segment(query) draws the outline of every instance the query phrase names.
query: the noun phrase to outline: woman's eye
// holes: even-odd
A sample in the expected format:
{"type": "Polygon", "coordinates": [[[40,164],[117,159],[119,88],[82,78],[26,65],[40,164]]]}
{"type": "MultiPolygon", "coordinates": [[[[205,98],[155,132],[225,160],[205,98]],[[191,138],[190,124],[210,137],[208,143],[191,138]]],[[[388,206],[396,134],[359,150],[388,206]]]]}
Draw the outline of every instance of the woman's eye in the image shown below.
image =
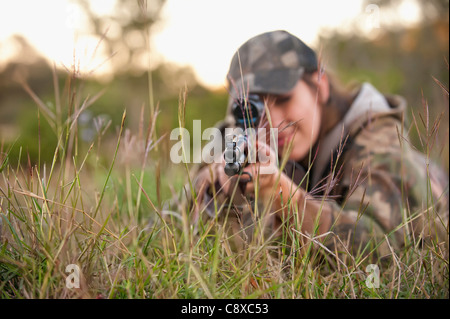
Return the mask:
{"type": "Polygon", "coordinates": [[[276,98],[275,103],[277,105],[281,105],[289,101],[291,97],[292,96],[281,96],[276,98]]]}

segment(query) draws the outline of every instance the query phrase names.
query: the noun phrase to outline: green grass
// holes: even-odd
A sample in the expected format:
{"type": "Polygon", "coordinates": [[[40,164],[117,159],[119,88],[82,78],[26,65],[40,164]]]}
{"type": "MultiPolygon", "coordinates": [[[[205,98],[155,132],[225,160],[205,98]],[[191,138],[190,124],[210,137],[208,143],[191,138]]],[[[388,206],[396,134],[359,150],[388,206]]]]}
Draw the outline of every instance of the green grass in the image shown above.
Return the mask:
{"type": "MultiPolygon", "coordinates": [[[[119,123],[98,122],[95,128],[96,135],[92,143],[85,143],[80,136],[79,116],[96,102],[102,93],[82,97],[82,83],[76,70],[69,74],[62,92],[54,69],[54,103],[45,103],[25,84],[25,89],[38,108],[33,137],[27,136],[8,146],[0,140],[0,299],[41,298],[449,298],[449,262],[434,242],[422,248],[410,241],[402,251],[396,252],[390,263],[381,265],[380,288],[367,288],[365,267],[368,263],[363,256],[339,251],[344,260],[322,247],[313,249],[313,241],[305,245],[301,234],[295,229],[286,227],[279,239],[267,235],[258,221],[244,250],[236,250],[236,232],[230,231],[228,221],[219,219],[200,219],[198,226],[191,223],[191,213],[183,195],[183,185],[188,190],[192,186],[191,166],[175,165],[170,162],[168,136],[156,129],[160,124],[158,103],[153,102],[152,75],[148,73],[148,108],[142,107],[139,128],[126,127],[126,111],[119,123]],[[80,288],[67,288],[66,280],[70,274],[65,268],[71,264],[79,265],[81,271],[80,288]],[[48,149],[48,139],[42,138],[44,131],[58,141],[55,149],[48,149]],[[31,154],[22,144],[31,140],[35,143],[31,154]],[[166,203],[175,198],[175,202],[169,210],[166,203]],[[115,139],[105,138],[106,132],[115,135],[115,139]]],[[[428,119],[416,114],[415,127],[419,131],[420,124],[426,122],[423,145],[429,158],[440,151],[431,149],[429,141],[436,132],[428,119]]],[[[201,103],[181,92],[179,102],[179,126],[190,126],[185,116],[198,116],[186,113],[186,103],[201,103]]]]}
{"type": "MultiPolygon", "coordinates": [[[[0,152],[0,213],[1,223],[0,262],[0,298],[292,298],[449,298],[448,261],[434,245],[422,247],[411,245],[396,254],[392,262],[381,266],[381,282],[379,288],[368,288],[366,282],[365,263],[362,256],[347,254],[345,264],[338,261],[324,248],[312,249],[312,244],[303,246],[301,236],[296,230],[286,228],[282,237],[275,240],[263,236],[262,227],[255,227],[252,239],[244,251],[235,251],[235,234],[227,230],[227,224],[216,219],[202,220],[196,228],[190,222],[190,212],[181,195],[182,185],[189,184],[188,166],[173,166],[161,151],[164,138],[156,137],[157,109],[150,115],[147,125],[143,119],[138,133],[125,127],[125,111],[121,123],[116,129],[115,142],[102,141],[102,129],[92,144],[84,145],[77,135],[77,116],[72,116],[92,101],[76,97],[60,104],[57,109],[67,106],[69,117],[64,121],[47,109],[45,113],[59,140],[52,162],[21,164],[27,153],[16,144],[0,152]],[[71,274],[65,271],[68,264],[79,265],[81,272],[80,288],[66,288],[66,278],[71,274]],[[164,204],[173,197],[181,200],[169,214],[164,204]],[[20,149],[19,158],[10,158],[12,147],[20,149]]],[[[184,113],[185,101],[180,97],[180,115],[184,113]]],[[[38,133],[35,143],[43,144],[38,133]]],[[[72,91],[78,83],[72,80],[72,91]]],[[[34,97],[42,109],[42,102],[34,97]]]]}

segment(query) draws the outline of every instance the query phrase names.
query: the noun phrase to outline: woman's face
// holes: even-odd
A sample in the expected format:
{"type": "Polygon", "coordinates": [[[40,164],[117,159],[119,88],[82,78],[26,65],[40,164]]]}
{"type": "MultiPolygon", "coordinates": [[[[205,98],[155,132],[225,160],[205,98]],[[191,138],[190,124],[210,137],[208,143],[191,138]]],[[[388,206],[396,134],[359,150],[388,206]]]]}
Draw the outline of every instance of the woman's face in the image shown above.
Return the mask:
{"type": "Polygon", "coordinates": [[[292,151],[289,157],[290,160],[300,161],[306,158],[312,146],[317,140],[319,135],[321,123],[322,102],[324,98],[320,91],[320,87],[324,84],[319,83],[319,95],[316,89],[311,88],[305,81],[299,80],[293,89],[286,94],[280,95],[267,95],[267,102],[273,127],[278,129],[278,151],[280,155],[288,149],[288,145],[292,140],[292,151]]]}

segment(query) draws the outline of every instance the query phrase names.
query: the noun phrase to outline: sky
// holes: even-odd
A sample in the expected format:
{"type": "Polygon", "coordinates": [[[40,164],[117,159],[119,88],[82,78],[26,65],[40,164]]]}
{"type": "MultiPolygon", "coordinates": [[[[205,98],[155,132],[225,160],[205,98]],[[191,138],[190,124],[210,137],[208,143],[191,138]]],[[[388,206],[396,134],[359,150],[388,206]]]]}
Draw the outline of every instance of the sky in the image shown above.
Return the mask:
{"type": "MultiPolygon", "coordinates": [[[[192,67],[199,81],[210,88],[219,88],[225,86],[225,79],[232,56],[239,46],[253,36],[271,30],[284,29],[301,38],[304,42],[317,49],[319,35],[325,35],[327,30],[337,28],[342,31],[348,31],[357,23],[368,36],[375,34],[387,23],[386,15],[375,7],[361,0],[330,1],[326,0],[307,1],[301,0],[229,0],[225,1],[207,0],[167,0],[162,13],[162,19],[155,27],[151,45],[154,53],[151,58],[156,62],[165,61],[192,67]]],[[[101,64],[105,58],[92,56],[99,39],[86,33],[86,19],[72,0],[15,0],[13,1],[0,1],[0,64],[14,55],[17,49],[5,42],[12,34],[19,34],[25,37],[39,52],[58,65],[69,66],[73,63],[74,51],[81,65],[89,69],[101,64]]],[[[407,23],[413,23],[418,19],[419,13],[414,0],[404,0],[398,11],[397,19],[407,23]]],[[[91,0],[92,8],[99,14],[110,12],[114,7],[115,0],[91,0]]],[[[103,72],[107,72],[108,64],[102,64],[103,72]]]]}

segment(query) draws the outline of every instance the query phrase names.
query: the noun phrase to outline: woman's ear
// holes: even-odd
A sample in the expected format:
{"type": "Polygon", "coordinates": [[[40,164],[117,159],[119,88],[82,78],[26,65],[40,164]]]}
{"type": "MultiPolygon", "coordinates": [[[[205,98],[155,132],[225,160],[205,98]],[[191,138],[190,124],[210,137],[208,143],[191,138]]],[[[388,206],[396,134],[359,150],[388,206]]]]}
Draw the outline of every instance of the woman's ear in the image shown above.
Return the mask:
{"type": "Polygon", "coordinates": [[[327,103],[329,99],[330,91],[329,80],[327,74],[323,72],[320,73],[320,75],[318,71],[314,73],[313,77],[316,82],[317,86],[319,90],[319,96],[318,94],[319,103],[323,105],[327,103]]]}

